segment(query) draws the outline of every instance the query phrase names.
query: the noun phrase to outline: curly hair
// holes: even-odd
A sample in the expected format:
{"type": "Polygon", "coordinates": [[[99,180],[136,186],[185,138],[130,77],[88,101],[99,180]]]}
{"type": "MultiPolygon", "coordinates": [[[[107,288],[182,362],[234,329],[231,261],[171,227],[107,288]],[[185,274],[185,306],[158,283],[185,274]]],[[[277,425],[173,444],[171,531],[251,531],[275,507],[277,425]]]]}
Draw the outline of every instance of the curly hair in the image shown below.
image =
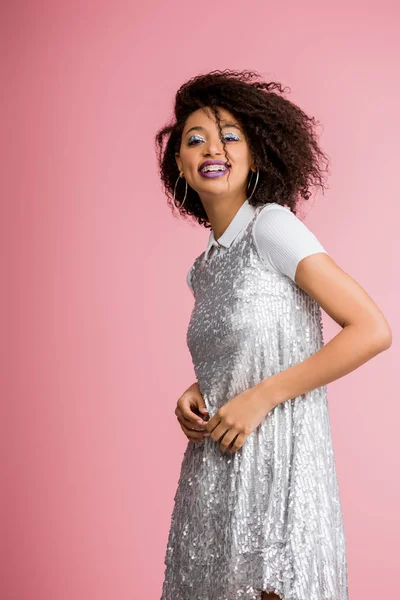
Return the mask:
{"type": "MultiPolygon", "coordinates": [[[[273,202],[287,206],[297,215],[300,200],[309,200],[312,187],[320,187],[323,193],[327,185],[323,172],[329,172],[329,158],[319,147],[315,127],[319,123],[282,95],[285,90],[280,83],[262,81],[259,74],[253,71],[216,70],[190,79],[179,88],[175,96],[174,115],[175,119],[158,131],[155,137],[156,152],[160,177],[170,206],[174,209],[173,200],[174,189],[179,173],[174,154],[180,150],[182,133],[189,115],[200,108],[209,107],[215,116],[226,156],[226,143],[223,138],[218,111],[219,106],[231,112],[243,127],[255,165],[259,170],[259,178],[257,187],[249,202],[253,207],[273,202]],[[164,149],[165,137],[167,141],[164,149]]],[[[178,210],[182,216],[189,215],[205,227],[211,228],[207,215],[197,192],[188,185],[186,201],[178,210]]]]}

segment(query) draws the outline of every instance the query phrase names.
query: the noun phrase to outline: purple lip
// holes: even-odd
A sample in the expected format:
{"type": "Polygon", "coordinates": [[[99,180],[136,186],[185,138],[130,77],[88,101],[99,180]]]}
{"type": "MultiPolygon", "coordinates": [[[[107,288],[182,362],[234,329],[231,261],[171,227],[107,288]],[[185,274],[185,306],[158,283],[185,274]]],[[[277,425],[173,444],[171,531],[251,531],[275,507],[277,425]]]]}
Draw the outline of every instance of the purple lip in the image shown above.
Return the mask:
{"type": "Polygon", "coordinates": [[[204,167],[210,165],[218,164],[226,166],[229,169],[228,164],[226,161],[216,160],[207,160],[200,164],[198,171],[199,169],[199,171],[204,167]]]}

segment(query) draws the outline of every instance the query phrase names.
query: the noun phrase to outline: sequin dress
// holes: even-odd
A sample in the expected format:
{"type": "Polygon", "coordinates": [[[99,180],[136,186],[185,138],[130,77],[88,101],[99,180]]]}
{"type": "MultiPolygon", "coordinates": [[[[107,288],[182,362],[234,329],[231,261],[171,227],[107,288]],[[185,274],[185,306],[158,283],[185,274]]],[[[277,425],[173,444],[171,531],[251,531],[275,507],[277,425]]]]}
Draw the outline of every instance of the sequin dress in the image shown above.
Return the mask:
{"type": "MultiPolygon", "coordinates": [[[[263,591],[276,593],[282,600],[348,600],[348,591],[345,536],[328,412],[327,390],[324,386],[277,405],[249,436],[237,453],[222,453],[218,443],[209,437],[198,443],[189,441],[184,453],[173,509],[165,559],[165,573],[161,600],[260,600],[263,591]]],[[[191,278],[195,300],[187,331],[187,341],[200,389],[211,418],[225,402],[268,377],[306,359],[323,345],[321,307],[287,276],[266,268],[259,255],[253,236],[254,223],[262,207],[257,207],[253,217],[228,250],[222,256],[215,252],[206,262],[202,253],[193,263],[191,278]]]]}

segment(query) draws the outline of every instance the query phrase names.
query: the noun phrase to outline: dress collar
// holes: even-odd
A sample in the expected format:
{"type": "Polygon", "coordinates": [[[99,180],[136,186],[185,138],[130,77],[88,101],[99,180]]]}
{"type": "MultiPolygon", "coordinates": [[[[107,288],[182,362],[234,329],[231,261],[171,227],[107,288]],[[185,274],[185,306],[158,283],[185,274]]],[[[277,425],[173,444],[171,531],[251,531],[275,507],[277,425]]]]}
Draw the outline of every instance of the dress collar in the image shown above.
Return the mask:
{"type": "Polygon", "coordinates": [[[204,260],[207,260],[211,247],[220,245],[228,248],[240,232],[247,226],[254,214],[256,208],[249,204],[248,200],[245,201],[238,210],[229,224],[227,228],[217,241],[215,239],[213,230],[211,230],[206,250],[205,249],[204,260]]]}

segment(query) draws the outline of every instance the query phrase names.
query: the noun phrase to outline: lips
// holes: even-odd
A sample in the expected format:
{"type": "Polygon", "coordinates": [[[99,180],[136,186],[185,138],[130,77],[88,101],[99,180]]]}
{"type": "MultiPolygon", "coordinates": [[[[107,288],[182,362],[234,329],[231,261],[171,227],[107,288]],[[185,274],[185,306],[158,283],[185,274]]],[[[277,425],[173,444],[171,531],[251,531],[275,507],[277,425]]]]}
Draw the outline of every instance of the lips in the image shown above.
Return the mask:
{"type": "Polygon", "coordinates": [[[222,165],[226,167],[226,168],[230,168],[230,166],[227,161],[215,160],[207,160],[200,164],[198,171],[199,171],[206,166],[211,165],[222,165]]]}

